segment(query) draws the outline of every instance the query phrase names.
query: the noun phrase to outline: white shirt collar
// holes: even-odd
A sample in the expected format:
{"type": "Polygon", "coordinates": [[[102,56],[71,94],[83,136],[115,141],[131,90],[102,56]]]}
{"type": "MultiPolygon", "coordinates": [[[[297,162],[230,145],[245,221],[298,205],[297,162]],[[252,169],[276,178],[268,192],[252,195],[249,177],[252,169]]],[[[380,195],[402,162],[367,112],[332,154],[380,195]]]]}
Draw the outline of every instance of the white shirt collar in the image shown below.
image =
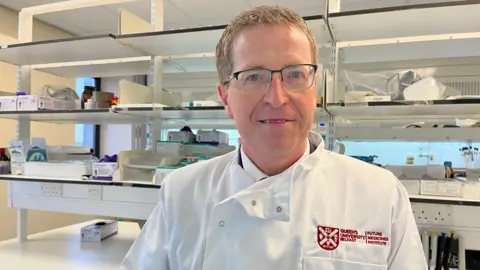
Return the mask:
{"type": "MultiPolygon", "coordinates": [[[[244,152],[242,147],[240,147],[243,166],[244,171],[251,177],[256,181],[259,181],[268,176],[259,169],[258,168],[248,157],[244,152]]],[[[286,170],[287,171],[292,170],[295,165],[299,163],[310,154],[310,146],[308,138],[307,140],[305,150],[305,151],[301,158],[295,162],[295,163],[286,170]]]]}

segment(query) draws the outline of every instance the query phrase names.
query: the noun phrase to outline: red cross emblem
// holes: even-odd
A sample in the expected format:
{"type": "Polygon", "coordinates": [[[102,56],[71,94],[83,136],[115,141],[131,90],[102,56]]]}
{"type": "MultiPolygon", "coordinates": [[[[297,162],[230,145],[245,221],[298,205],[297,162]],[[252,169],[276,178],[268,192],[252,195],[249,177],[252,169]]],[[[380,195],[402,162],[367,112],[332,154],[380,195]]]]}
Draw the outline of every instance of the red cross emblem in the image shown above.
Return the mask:
{"type": "Polygon", "coordinates": [[[318,237],[317,238],[319,246],[323,249],[328,251],[332,251],[334,250],[338,247],[340,240],[340,230],[337,228],[328,227],[322,226],[318,226],[317,229],[317,233],[318,237]]]}

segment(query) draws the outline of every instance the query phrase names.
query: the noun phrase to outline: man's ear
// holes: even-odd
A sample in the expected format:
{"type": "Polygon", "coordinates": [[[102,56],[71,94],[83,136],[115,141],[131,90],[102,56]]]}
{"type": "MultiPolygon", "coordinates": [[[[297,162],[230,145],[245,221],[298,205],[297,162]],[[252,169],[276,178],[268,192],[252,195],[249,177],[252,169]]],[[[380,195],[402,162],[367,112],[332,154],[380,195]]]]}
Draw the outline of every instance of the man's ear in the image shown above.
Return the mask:
{"type": "Polygon", "coordinates": [[[217,83],[217,91],[223,103],[228,117],[232,119],[234,118],[233,115],[233,113],[229,104],[228,99],[228,86],[221,83],[217,83]]]}

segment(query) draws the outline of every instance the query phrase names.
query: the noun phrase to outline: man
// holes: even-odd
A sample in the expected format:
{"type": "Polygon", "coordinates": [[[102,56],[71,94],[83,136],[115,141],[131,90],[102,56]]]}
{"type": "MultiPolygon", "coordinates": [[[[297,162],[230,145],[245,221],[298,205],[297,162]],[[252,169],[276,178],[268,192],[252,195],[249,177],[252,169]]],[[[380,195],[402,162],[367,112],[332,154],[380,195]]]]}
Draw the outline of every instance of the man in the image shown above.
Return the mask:
{"type": "Polygon", "coordinates": [[[407,194],[397,179],[387,171],[347,157],[326,151],[321,136],[310,132],[316,107],[315,98],[317,79],[317,47],[313,36],[300,16],[288,9],[276,6],[262,6],[243,13],[236,17],[226,29],[218,44],[216,54],[220,82],[217,87],[228,116],[235,120],[242,142],[239,150],[226,155],[180,169],[170,174],[162,185],[160,202],[123,262],[124,269],[195,270],[292,270],[296,269],[317,270],[423,270],[427,268],[418,233],[407,194]]]}

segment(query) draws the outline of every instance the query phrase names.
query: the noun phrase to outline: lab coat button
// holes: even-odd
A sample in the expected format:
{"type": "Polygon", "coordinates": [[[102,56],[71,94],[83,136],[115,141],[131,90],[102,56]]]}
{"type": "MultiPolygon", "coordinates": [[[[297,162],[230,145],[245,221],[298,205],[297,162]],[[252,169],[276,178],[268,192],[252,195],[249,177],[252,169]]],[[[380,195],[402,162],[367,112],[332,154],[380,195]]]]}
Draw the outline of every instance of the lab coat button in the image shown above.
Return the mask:
{"type": "Polygon", "coordinates": [[[278,213],[279,211],[279,214],[282,210],[282,209],[279,205],[276,209],[278,213]]]}
{"type": "Polygon", "coordinates": [[[219,224],[220,227],[222,227],[226,224],[225,223],[224,221],[220,221],[219,224]]]}
{"type": "Polygon", "coordinates": [[[254,200],[252,200],[251,203],[252,206],[256,206],[256,201],[254,200]]]}

